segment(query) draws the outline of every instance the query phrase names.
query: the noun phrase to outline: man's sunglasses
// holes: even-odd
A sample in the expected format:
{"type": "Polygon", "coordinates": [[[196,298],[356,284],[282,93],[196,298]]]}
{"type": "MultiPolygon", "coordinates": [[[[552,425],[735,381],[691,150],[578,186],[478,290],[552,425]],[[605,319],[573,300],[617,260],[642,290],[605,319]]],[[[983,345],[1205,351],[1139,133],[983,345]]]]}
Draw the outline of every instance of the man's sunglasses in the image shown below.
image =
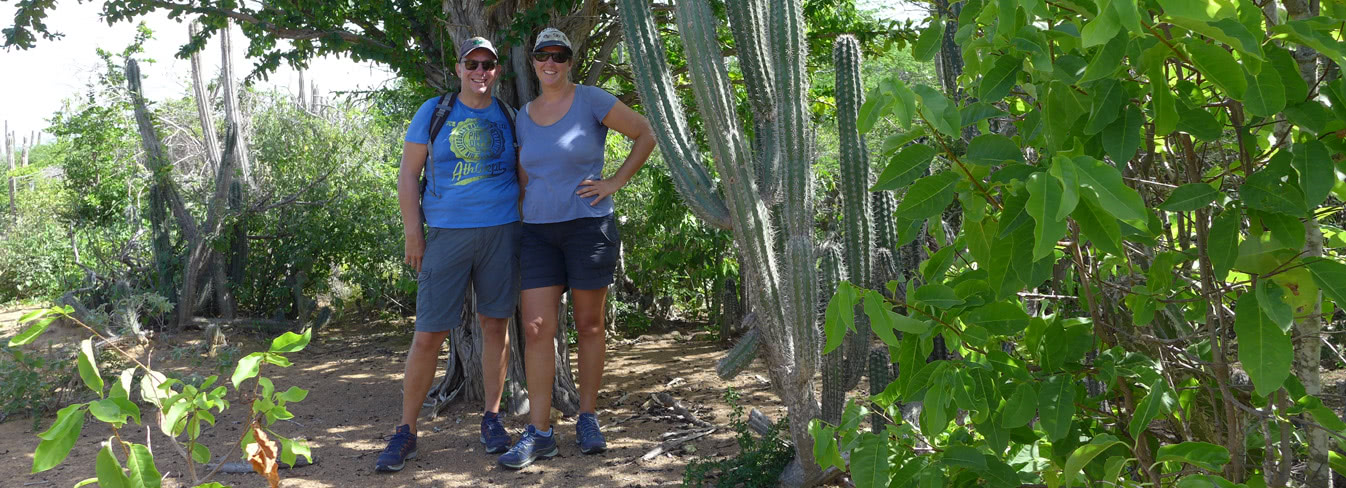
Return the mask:
{"type": "Polygon", "coordinates": [[[550,59],[557,63],[567,63],[571,58],[571,54],[567,52],[558,52],[536,51],[532,53],[533,59],[538,62],[545,62],[550,59]]]}
{"type": "Polygon", "coordinates": [[[475,71],[479,66],[486,71],[492,71],[496,66],[496,62],[492,60],[485,61],[465,60],[463,62],[464,66],[467,71],[475,71]]]}

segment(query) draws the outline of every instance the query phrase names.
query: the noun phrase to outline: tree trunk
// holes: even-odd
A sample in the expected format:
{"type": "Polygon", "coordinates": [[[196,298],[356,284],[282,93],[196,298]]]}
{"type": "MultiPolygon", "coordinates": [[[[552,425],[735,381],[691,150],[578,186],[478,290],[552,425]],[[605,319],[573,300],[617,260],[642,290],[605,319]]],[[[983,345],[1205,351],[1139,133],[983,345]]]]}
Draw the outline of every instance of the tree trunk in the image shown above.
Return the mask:
{"type": "Polygon", "coordinates": [[[221,78],[226,120],[228,124],[235,125],[238,132],[235,151],[236,163],[241,173],[241,179],[243,184],[250,188],[255,187],[256,183],[251,166],[250,154],[246,140],[246,125],[243,121],[240,111],[240,100],[235,86],[232,65],[232,58],[231,35],[232,22],[228,22],[224,28],[220,30],[221,57],[221,78]]]}
{"type": "MultiPolygon", "coordinates": [[[[202,144],[205,150],[207,168],[211,174],[215,173],[220,160],[220,150],[211,112],[209,95],[202,78],[200,59],[200,55],[198,51],[192,55],[190,60],[192,81],[197,110],[202,130],[202,144]]],[[[198,34],[198,28],[196,22],[189,25],[189,33],[193,38],[198,34]]]]}
{"type": "Polygon", "coordinates": [[[13,138],[9,131],[7,120],[4,129],[4,141],[5,145],[8,170],[11,174],[8,179],[8,186],[9,206],[11,217],[11,225],[17,225],[16,189],[16,180],[12,175],[16,168],[13,150],[13,138]]]}

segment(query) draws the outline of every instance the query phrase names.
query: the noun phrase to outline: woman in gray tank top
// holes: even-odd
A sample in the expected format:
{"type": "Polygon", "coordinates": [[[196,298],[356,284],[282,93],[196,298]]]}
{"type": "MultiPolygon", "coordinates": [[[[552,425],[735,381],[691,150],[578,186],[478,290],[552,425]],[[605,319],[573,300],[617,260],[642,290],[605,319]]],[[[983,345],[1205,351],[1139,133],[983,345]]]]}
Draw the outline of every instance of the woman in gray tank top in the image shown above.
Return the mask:
{"type": "Polygon", "coordinates": [[[571,289],[578,337],[580,412],[575,440],[583,454],[601,453],[607,447],[596,418],[597,395],[602,382],[605,347],[605,304],[620,249],[620,240],[613,214],[612,194],[617,193],[645,163],[656,144],[648,120],[602,89],[570,82],[569,74],[574,65],[570,42],[562,32],[549,27],[539,34],[532,53],[532,65],[541,87],[541,95],[520,110],[516,125],[520,149],[519,175],[522,198],[523,230],[520,245],[521,294],[528,392],[531,403],[530,424],[512,449],[498,459],[506,468],[519,469],[539,458],[548,458],[560,453],[550,425],[549,413],[555,372],[555,338],[560,299],[566,288],[571,289]],[[609,127],[634,140],[629,154],[617,170],[604,177],[604,143],[609,127]]]}

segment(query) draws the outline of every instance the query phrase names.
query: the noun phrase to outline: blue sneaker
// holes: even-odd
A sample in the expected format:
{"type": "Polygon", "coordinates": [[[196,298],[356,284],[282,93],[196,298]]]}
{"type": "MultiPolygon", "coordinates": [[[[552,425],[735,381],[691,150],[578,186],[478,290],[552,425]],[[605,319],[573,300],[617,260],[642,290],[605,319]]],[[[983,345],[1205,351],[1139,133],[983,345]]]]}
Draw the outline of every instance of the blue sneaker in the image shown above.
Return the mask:
{"type": "Polygon", "coordinates": [[[491,412],[485,412],[481,425],[481,443],[485,445],[485,452],[493,454],[504,453],[509,449],[512,439],[500,420],[497,413],[491,412]]]}
{"type": "Polygon", "coordinates": [[[416,445],[417,438],[416,434],[411,433],[409,425],[405,424],[397,427],[394,435],[385,449],[376,460],[375,470],[379,472],[396,472],[402,470],[406,460],[416,459],[418,453],[416,445]]]}
{"type": "Polygon", "coordinates": [[[593,454],[600,453],[606,450],[606,443],[604,437],[601,432],[599,426],[595,413],[580,413],[576,424],[577,434],[577,443],[580,447],[580,451],[585,454],[593,454]]]}
{"type": "Polygon", "coordinates": [[[559,454],[555,433],[551,436],[540,436],[533,425],[528,425],[518,442],[506,453],[500,456],[498,461],[501,466],[511,469],[520,469],[529,465],[538,458],[549,459],[559,454]]]}

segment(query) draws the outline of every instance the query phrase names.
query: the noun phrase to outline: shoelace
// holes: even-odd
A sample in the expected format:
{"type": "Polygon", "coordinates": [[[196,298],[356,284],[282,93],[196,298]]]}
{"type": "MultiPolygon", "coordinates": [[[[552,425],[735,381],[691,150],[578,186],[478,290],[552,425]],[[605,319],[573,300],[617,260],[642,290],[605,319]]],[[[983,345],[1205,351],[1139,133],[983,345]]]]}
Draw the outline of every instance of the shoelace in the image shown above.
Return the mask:
{"type": "Polygon", "coordinates": [[[388,449],[398,453],[402,453],[408,449],[412,438],[410,433],[399,432],[394,435],[389,444],[388,449]]]}
{"type": "Polygon", "coordinates": [[[493,437],[502,436],[508,435],[502,423],[498,419],[494,421],[486,421],[488,434],[493,437]]]}
{"type": "Polygon", "coordinates": [[[531,448],[534,441],[534,433],[526,431],[522,435],[518,443],[515,444],[510,450],[509,454],[519,454],[520,452],[531,448]]]}
{"type": "Polygon", "coordinates": [[[581,436],[587,440],[596,438],[602,435],[596,420],[592,421],[583,421],[579,422],[579,428],[581,436]]]}

